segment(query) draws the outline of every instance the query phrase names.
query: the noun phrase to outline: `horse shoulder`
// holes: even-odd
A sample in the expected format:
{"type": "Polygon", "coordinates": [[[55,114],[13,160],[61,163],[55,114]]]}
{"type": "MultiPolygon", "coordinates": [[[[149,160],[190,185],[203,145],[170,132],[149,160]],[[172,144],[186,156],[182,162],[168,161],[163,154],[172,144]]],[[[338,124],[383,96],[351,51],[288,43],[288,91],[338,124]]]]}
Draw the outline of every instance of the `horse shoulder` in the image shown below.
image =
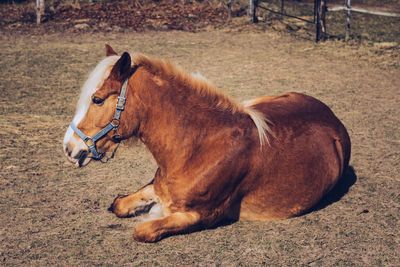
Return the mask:
{"type": "Polygon", "coordinates": [[[235,127],[225,130],[225,134],[218,135],[210,137],[210,140],[206,141],[201,148],[197,149],[195,155],[192,155],[183,166],[175,169],[174,172],[166,173],[156,181],[155,189],[162,200],[169,203],[169,208],[171,211],[178,210],[196,210],[202,213],[204,218],[219,216],[234,199],[249,168],[249,159],[251,155],[251,141],[246,130],[240,127],[235,127]],[[220,142],[216,142],[218,138],[221,138],[220,142]]]}

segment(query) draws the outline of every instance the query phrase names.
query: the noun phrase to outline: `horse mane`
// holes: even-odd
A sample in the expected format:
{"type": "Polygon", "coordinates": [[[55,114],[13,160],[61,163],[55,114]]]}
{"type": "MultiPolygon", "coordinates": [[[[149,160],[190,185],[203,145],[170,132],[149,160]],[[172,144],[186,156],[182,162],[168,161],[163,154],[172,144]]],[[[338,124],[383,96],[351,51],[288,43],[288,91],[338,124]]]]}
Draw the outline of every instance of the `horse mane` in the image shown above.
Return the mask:
{"type": "Polygon", "coordinates": [[[208,99],[211,105],[217,108],[230,111],[234,113],[243,111],[243,106],[232,98],[218,91],[213,84],[199,74],[190,74],[188,73],[178,66],[165,59],[160,59],[141,54],[135,54],[133,57],[134,64],[145,67],[149,72],[165,79],[179,81],[187,87],[191,89],[196,93],[208,99]]]}
{"type": "Polygon", "coordinates": [[[229,96],[221,92],[210,82],[199,73],[191,74],[188,73],[178,66],[175,65],[167,60],[152,57],[139,53],[133,54],[133,65],[145,67],[149,72],[162,78],[176,80],[181,82],[196,93],[208,99],[211,105],[219,109],[225,110],[232,113],[244,113],[248,114],[255,124],[258,131],[261,146],[269,142],[267,133],[271,133],[271,129],[268,125],[268,121],[262,112],[258,111],[250,105],[240,103],[229,96]]]}

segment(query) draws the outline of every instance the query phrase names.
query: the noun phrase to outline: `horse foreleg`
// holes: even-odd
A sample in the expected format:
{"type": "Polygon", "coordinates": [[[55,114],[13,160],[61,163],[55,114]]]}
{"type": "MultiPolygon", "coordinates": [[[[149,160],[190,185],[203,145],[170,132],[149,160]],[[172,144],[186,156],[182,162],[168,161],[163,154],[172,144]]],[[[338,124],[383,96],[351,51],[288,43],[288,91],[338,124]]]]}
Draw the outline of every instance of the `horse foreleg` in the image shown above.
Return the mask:
{"type": "Polygon", "coordinates": [[[116,216],[121,218],[124,217],[129,217],[138,216],[144,213],[146,213],[150,210],[152,206],[158,202],[158,198],[155,193],[153,185],[152,183],[145,186],[136,192],[132,194],[125,196],[119,196],[115,198],[109,209],[109,211],[113,212],[116,216]]]}
{"type": "Polygon", "coordinates": [[[184,233],[192,231],[198,224],[200,220],[200,215],[196,212],[176,212],[165,217],[141,223],[138,223],[135,227],[133,236],[136,241],[145,242],[155,242],[159,240],[164,237],[175,234],[184,233]]]}

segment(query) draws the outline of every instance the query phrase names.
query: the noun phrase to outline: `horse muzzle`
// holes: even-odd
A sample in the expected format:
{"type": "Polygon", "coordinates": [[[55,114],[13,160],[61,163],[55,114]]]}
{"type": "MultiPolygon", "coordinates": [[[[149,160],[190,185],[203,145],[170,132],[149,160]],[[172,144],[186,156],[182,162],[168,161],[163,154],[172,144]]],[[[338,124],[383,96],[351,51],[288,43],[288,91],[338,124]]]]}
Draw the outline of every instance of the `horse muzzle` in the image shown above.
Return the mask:
{"type": "Polygon", "coordinates": [[[76,146],[72,148],[71,145],[67,144],[68,145],[64,145],[64,152],[67,158],[71,163],[75,164],[76,167],[83,167],[87,165],[91,160],[90,153],[87,149],[80,149],[80,148],[76,146]]]}

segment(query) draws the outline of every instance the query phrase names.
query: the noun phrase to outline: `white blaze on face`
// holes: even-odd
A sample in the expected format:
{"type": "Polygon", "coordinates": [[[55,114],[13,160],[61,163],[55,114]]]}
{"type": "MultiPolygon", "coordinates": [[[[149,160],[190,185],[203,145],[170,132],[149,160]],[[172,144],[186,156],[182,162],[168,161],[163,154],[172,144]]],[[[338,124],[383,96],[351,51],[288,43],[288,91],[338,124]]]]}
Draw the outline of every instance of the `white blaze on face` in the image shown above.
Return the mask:
{"type": "MultiPolygon", "coordinates": [[[[83,86],[79,99],[77,103],[76,112],[72,121],[76,126],[78,125],[85,116],[87,112],[91,102],[91,97],[96,90],[101,87],[101,86],[105,80],[109,75],[113,65],[116,63],[120,56],[109,56],[101,61],[91,73],[89,77],[83,86]]],[[[64,151],[66,151],[67,145],[72,151],[71,155],[66,155],[70,161],[77,164],[79,162],[75,158],[81,150],[87,150],[86,144],[79,137],[73,136],[74,132],[69,125],[64,137],[63,144],[64,151]]],[[[86,165],[90,160],[90,158],[86,158],[84,163],[81,165],[86,165]]]]}

